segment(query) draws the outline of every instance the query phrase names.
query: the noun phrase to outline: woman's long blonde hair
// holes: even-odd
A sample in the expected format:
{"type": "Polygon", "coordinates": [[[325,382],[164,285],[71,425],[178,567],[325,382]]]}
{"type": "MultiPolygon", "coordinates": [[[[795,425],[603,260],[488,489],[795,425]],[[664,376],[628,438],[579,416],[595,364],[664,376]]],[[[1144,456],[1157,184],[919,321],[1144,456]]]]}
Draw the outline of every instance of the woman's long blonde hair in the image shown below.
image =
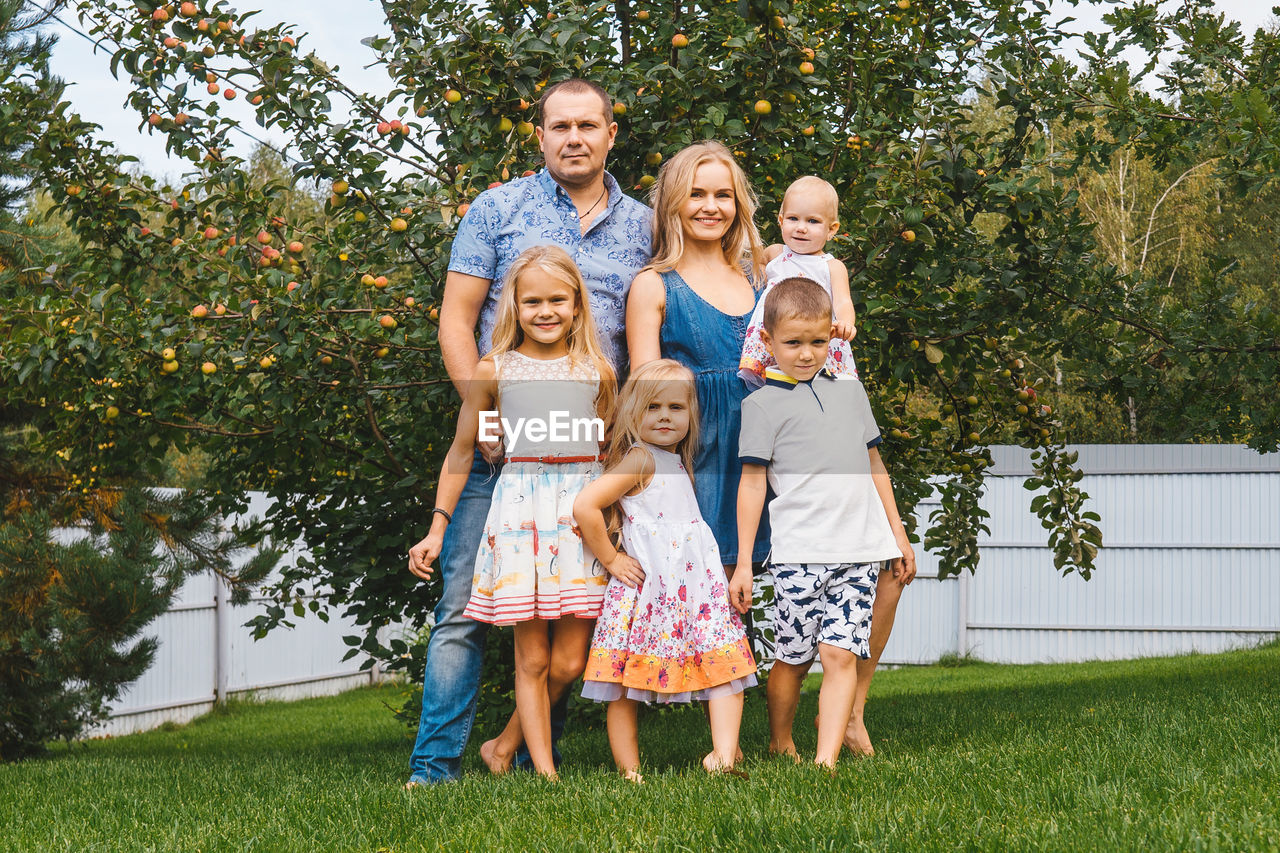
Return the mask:
{"type": "Polygon", "coordinates": [[[536,268],[569,286],[574,293],[576,313],[566,336],[570,364],[574,369],[586,365],[594,366],[600,378],[600,392],[597,398],[598,407],[607,421],[613,409],[616,393],[616,373],[600,343],[580,270],[568,252],[556,245],[540,245],[524,250],[507,271],[499,298],[491,349],[483,358],[496,360],[498,356],[516,349],[524,342],[525,335],[518,321],[518,302],[517,287],[519,278],[527,269],[536,268]]]}
{"type": "MultiPolygon", "coordinates": [[[[664,384],[677,383],[686,388],[689,416],[689,428],[687,434],[676,446],[675,451],[679,455],[692,483],[694,478],[693,465],[699,438],[699,410],[693,373],[685,366],[672,359],[659,359],[646,363],[631,373],[618,395],[616,409],[605,464],[605,471],[615,468],[634,446],[643,442],[641,435],[641,424],[649,405],[664,384]]],[[[613,534],[620,530],[621,517],[616,504],[605,512],[608,531],[613,534]]]]}
{"type": "Polygon", "coordinates": [[[649,267],[659,272],[669,271],[677,266],[684,253],[684,236],[681,218],[681,210],[689,198],[697,168],[707,162],[719,162],[728,167],[732,178],[736,208],[735,219],[721,240],[724,257],[731,264],[750,265],[752,285],[758,288],[763,285],[764,248],[754,220],[757,209],[757,201],[745,173],[737,163],[727,147],[714,139],[687,145],[660,168],[657,180],[650,193],[650,205],[654,211],[654,233],[652,258],[649,267]]]}

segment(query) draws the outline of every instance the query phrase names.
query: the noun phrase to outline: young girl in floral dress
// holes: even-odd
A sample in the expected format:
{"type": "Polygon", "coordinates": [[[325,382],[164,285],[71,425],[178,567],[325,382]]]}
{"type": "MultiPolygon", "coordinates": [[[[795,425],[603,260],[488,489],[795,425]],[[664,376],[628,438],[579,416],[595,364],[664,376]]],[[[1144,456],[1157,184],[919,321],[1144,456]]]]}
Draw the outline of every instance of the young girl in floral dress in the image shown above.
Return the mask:
{"type": "Polygon", "coordinates": [[[741,622],[728,603],[726,580],[717,543],[699,510],[690,473],[698,432],[698,409],[693,374],[675,360],[654,360],[636,370],[620,393],[605,474],[582,489],[573,507],[584,541],[611,575],[593,638],[582,696],[607,703],[608,736],[618,770],[628,779],[640,783],[637,703],[707,701],[713,748],[702,760],[707,772],[734,772],[744,690],[756,684],[754,660],[741,622]],[[606,514],[620,514],[621,551],[612,543],[606,514]]]}

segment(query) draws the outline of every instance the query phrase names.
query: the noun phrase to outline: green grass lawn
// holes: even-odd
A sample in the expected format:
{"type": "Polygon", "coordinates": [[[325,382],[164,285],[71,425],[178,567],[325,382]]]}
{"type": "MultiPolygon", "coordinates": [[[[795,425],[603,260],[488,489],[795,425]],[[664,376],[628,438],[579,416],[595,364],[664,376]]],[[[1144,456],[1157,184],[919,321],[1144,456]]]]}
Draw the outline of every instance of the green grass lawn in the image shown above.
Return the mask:
{"type": "MultiPolygon", "coordinates": [[[[869,760],[844,759],[836,777],[767,758],[764,704],[760,690],[749,693],[743,736],[750,781],[705,777],[698,764],[709,739],[698,709],[647,717],[641,731],[648,785],[633,787],[614,776],[604,731],[575,732],[562,743],[568,766],[558,787],[523,774],[490,779],[472,751],[461,783],[415,792],[401,791],[411,739],[383,704],[398,704],[398,688],[387,687],[291,704],[241,704],[188,726],[58,749],[48,758],[0,767],[0,846],[8,850],[379,850],[460,849],[699,850],[709,848],[811,850],[888,849],[1279,850],[1280,846],[1280,645],[1219,655],[1071,665],[927,667],[879,673],[867,715],[880,754],[869,760]]],[[[817,691],[805,693],[799,720],[812,720],[817,691]]],[[[797,726],[800,749],[813,750],[813,728],[797,726]]]]}

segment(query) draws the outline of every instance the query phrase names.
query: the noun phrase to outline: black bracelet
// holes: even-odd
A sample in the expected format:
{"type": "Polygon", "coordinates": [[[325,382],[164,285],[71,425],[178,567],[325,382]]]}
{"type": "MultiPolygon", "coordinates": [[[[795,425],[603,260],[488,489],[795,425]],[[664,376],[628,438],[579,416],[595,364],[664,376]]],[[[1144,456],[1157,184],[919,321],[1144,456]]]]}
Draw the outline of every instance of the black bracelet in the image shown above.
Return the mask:
{"type": "Polygon", "coordinates": [[[451,514],[442,508],[437,507],[432,510],[433,515],[437,513],[443,515],[445,518],[447,523],[451,523],[452,519],[451,514]]]}

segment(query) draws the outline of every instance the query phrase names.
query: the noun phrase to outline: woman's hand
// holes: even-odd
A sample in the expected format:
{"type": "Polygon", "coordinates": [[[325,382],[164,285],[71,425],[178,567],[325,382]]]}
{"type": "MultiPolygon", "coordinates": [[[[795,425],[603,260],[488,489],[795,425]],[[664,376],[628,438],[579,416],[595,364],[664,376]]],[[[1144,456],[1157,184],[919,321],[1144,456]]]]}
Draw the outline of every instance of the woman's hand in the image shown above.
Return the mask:
{"type": "Polygon", "coordinates": [[[430,579],[434,571],[431,565],[441,552],[443,540],[443,532],[431,532],[409,550],[409,569],[411,573],[420,578],[426,580],[430,579]]]}
{"type": "Polygon", "coordinates": [[[636,588],[644,582],[645,574],[639,563],[632,557],[619,551],[612,561],[604,566],[611,576],[616,578],[629,588],[636,588]]]}

